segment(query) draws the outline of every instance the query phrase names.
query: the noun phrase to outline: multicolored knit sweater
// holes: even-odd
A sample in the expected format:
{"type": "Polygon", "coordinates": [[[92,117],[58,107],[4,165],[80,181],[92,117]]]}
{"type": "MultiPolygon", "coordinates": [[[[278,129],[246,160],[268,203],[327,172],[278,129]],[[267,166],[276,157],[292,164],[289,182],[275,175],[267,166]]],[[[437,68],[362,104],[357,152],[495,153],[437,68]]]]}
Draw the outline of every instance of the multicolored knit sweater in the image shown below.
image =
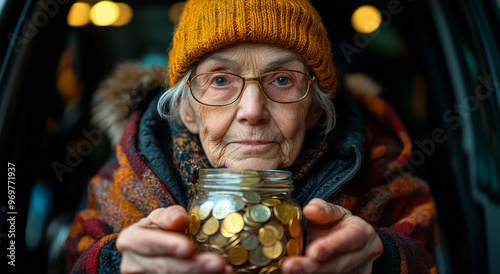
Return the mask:
{"type": "MultiPolygon", "coordinates": [[[[383,255],[374,262],[373,273],[436,273],[433,251],[438,240],[435,208],[428,184],[404,172],[402,167],[406,164],[411,152],[411,142],[402,123],[392,108],[381,99],[355,92],[341,92],[335,101],[339,115],[335,132],[326,138],[320,137],[313,131],[307,133],[306,141],[297,161],[290,169],[293,173],[295,189],[293,195],[303,207],[315,197],[343,206],[373,225],[382,240],[384,249],[383,255]]],[[[197,137],[192,135],[181,126],[169,125],[164,121],[158,120],[156,110],[157,98],[149,100],[142,96],[142,104],[135,104],[135,110],[121,118],[127,117],[122,136],[116,148],[116,159],[109,161],[91,181],[89,187],[88,207],[76,216],[66,242],[67,258],[73,273],[118,272],[121,256],[115,246],[115,239],[121,230],[145,217],[154,209],[179,204],[185,207],[195,194],[194,186],[199,168],[210,167],[197,137]]],[[[109,92],[119,94],[125,89],[131,94],[160,83],[154,72],[141,70],[136,65],[130,65],[104,84],[103,90],[108,94],[97,99],[114,98],[109,92]],[[135,77],[124,77],[123,73],[128,69],[128,73],[135,77]],[[125,78],[130,84],[123,84],[125,78]]],[[[138,103],[131,95],[129,102],[138,103]]]]}

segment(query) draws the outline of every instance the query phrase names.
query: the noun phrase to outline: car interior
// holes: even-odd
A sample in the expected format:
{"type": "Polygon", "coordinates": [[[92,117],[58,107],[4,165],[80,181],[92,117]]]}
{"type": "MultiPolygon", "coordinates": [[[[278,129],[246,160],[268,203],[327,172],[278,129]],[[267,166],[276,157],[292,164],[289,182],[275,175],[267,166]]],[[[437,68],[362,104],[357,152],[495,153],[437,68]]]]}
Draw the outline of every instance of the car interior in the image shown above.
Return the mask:
{"type": "MultiPolygon", "coordinates": [[[[440,242],[436,254],[438,273],[500,273],[500,153],[500,2],[496,0],[364,0],[342,1],[314,0],[312,4],[320,12],[332,43],[333,59],[340,81],[345,82],[354,77],[366,77],[379,87],[378,95],[392,105],[403,120],[415,145],[406,170],[429,183],[435,200],[439,220],[440,242]],[[355,14],[376,22],[368,30],[357,27],[355,14]]],[[[15,207],[2,198],[0,214],[2,257],[7,259],[10,225],[7,221],[12,211],[16,211],[15,234],[16,267],[4,273],[49,273],[68,273],[63,246],[75,214],[86,205],[86,184],[113,153],[110,141],[91,121],[92,96],[99,85],[123,61],[133,61],[146,67],[167,66],[169,45],[184,2],[175,0],[113,1],[30,0],[24,1],[0,0],[0,55],[0,155],[3,165],[15,164],[15,207]],[[99,16],[98,5],[103,9],[99,16]]],[[[3,262],[1,269],[9,266],[3,262]]]]}

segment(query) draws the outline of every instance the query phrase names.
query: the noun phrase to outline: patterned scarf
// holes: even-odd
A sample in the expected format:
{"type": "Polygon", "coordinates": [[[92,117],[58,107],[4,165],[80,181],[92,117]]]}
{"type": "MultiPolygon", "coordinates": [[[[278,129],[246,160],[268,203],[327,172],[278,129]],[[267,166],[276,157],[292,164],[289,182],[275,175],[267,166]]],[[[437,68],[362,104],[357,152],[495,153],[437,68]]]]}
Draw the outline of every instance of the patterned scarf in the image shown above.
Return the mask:
{"type": "MultiPolygon", "coordinates": [[[[171,125],[170,129],[172,133],[173,147],[173,162],[178,171],[182,181],[187,191],[186,196],[187,201],[191,201],[197,194],[195,186],[198,176],[199,170],[203,168],[213,168],[210,163],[204,151],[198,136],[191,133],[184,127],[180,127],[177,125],[171,125]]],[[[292,172],[292,177],[294,182],[300,181],[305,175],[322,156],[327,148],[335,139],[335,134],[331,134],[326,138],[320,137],[314,129],[306,134],[303,148],[294,164],[286,170],[292,172]]]]}

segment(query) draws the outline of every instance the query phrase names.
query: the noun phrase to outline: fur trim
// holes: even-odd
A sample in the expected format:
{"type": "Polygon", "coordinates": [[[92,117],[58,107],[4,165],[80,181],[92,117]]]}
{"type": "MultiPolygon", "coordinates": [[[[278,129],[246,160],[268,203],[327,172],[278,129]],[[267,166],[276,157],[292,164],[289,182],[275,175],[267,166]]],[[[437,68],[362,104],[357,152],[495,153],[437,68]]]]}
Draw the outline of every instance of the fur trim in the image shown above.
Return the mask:
{"type": "Polygon", "coordinates": [[[92,122],[107,134],[113,147],[116,147],[123,133],[127,118],[138,104],[151,92],[161,86],[166,85],[167,73],[166,69],[161,67],[151,68],[146,68],[138,63],[130,62],[126,62],[118,65],[112,75],[102,82],[93,96],[92,109],[92,122]]]}

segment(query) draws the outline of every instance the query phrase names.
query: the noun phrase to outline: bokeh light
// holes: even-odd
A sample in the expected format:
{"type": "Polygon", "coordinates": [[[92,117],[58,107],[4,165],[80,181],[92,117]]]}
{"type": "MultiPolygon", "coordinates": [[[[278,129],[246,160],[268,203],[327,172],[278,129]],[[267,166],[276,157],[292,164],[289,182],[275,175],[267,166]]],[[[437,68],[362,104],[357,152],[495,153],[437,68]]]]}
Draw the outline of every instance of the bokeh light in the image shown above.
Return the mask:
{"type": "Polygon", "coordinates": [[[75,27],[83,26],[89,24],[90,21],[89,14],[91,7],[88,3],[80,2],[75,2],[71,7],[67,17],[67,21],[68,25],[75,27]]]}
{"type": "Polygon", "coordinates": [[[117,20],[111,25],[116,26],[123,26],[129,23],[131,20],[133,16],[133,11],[131,7],[128,4],[124,3],[116,3],[119,8],[119,16],[117,20]]]}
{"type": "Polygon", "coordinates": [[[356,9],[352,15],[351,20],[352,25],[355,30],[360,33],[364,33],[368,34],[373,32],[379,28],[382,22],[382,16],[380,11],[376,7],[369,5],[363,5],[356,9]]]}
{"type": "Polygon", "coordinates": [[[119,17],[120,13],[120,9],[118,5],[111,1],[101,1],[92,6],[90,12],[90,19],[92,23],[98,26],[107,26],[111,25],[116,22],[119,17]]]}

